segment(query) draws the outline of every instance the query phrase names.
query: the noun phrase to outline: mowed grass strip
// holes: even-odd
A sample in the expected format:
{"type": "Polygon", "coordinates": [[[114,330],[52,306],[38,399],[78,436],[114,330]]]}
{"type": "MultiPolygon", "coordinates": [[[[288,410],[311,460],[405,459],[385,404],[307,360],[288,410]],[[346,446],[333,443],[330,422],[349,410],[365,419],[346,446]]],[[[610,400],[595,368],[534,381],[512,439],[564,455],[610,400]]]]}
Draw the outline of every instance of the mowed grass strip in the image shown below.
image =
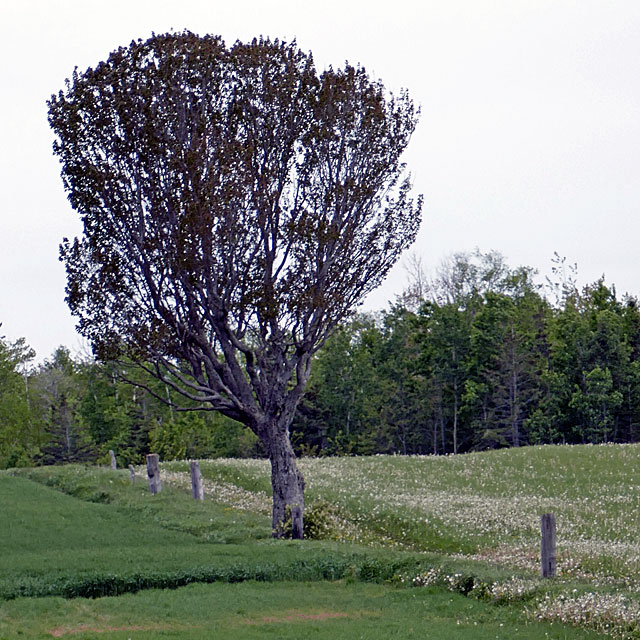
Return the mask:
{"type": "Polygon", "coordinates": [[[69,557],[78,557],[73,564],[77,570],[86,562],[86,567],[118,565],[125,559],[136,564],[149,561],[160,547],[181,550],[195,547],[197,540],[188,534],[163,529],[140,518],[132,519],[107,505],[78,500],[53,489],[36,484],[26,479],[0,475],[0,503],[2,507],[2,520],[0,526],[0,544],[5,552],[0,557],[0,576],[27,569],[32,572],[51,570],[45,564],[53,563],[60,568],[69,566],[69,557]],[[112,561],[114,552],[119,559],[112,561]]]}
{"type": "Polygon", "coordinates": [[[254,513],[227,505],[222,505],[210,500],[204,505],[197,501],[187,499],[183,488],[164,483],[162,492],[154,496],[150,495],[145,474],[138,474],[135,484],[131,482],[129,471],[77,465],[71,465],[11,470],[10,475],[24,477],[49,486],[81,500],[115,506],[120,512],[137,520],[141,518],[163,528],[193,534],[202,541],[226,543],[242,542],[271,538],[270,519],[267,514],[254,513]]]}
{"type": "MultiPolygon", "coordinates": [[[[96,504],[80,500],[22,478],[11,477],[3,474],[0,478],[0,503],[2,514],[0,524],[0,595],[8,596],[35,591],[46,595],[48,585],[59,592],[70,581],[83,581],[96,576],[175,571],[212,562],[216,549],[205,549],[194,535],[164,528],[140,514],[134,517],[107,504],[96,504]]],[[[234,548],[225,547],[224,556],[226,562],[234,561],[234,548]]]]}
{"type": "Polygon", "coordinates": [[[122,639],[189,638],[193,639],[223,637],[227,640],[275,638],[284,639],[314,638],[320,640],[405,638],[470,640],[521,639],[594,640],[603,636],[583,630],[527,621],[518,609],[487,604],[436,588],[398,589],[385,585],[337,582],[291,583],[264,583],[246,582],[239,584],[192,585],[173,591],[153,590],[98,600],[20,599],[0,604],[0,637],[7,640],[18,638],[122,639]]]}

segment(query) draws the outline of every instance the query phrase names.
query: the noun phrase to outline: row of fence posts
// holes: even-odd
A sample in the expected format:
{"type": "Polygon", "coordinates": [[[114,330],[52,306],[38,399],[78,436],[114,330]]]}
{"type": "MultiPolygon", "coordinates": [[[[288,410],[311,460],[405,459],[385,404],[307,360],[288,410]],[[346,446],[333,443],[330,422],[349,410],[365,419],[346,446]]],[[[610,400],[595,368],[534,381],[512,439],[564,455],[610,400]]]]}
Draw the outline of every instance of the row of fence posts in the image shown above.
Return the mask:
{"type": "MultiPolygon", "coordinates": [[[[159,466],[159,454],[148,454],[146,458],[147,471],[149,490],[154,495],[162,491],[162,487],[159,466]]],[[[200,501],[204,500],[204,491],[202,481],[202,477],[198,461],[190,461],[190,469],[192,488],[192,494],[193,498],[200,501]]],[[[112,470],[117,470],[116,458],[113,450],[109,450],[112,470]]],[[[134,466],[130,464],[129,467],[131,481],[135,482],[136,478],[134,466]]]]}
{"type": "MultiPolygon", "coordinates": [[[[548,513],[541,516],[541,574],[543,578],[551,578],[556,576],[556,519],[554,513],[548,513]]],[[[157,494],[162,490],[159,466],[159,454],[148,454],[146,458],[149,489],[152,494],[157,494]]],[[[202,501],[204,497],[201,472],[198,461],[190,461],[190,468],[193,498],[202,501]]],[[[114,452],[110,449],[111,468],[115,470],[117,466],[114,452]]],[[[133,465],[128,465],[132,482],[135,482],[135,470],[133,465]]],[[[301,519],[301,515],[296,518],[294,513],[294,522],[301,519]]],[[[300,506],[295,508],[300,510],[300,506]]]]}

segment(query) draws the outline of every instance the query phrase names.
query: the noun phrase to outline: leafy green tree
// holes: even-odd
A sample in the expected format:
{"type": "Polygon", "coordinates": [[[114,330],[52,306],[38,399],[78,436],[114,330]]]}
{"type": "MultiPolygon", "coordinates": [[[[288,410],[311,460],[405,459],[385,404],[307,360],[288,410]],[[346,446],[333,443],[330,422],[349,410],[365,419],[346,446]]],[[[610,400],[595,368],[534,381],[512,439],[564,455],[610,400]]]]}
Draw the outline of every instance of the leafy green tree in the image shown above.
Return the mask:
{"type": "Polygon", "coordinates": [[[504,419],[505,413],[509,416],[509,402],[514,398],[510,393],[513,381],[509,375],[514,348],[514,341],[511,336],[505,345],[514,311],[513,301],[505,294],[492,292],[488,292],[473,318],[470,333],[471,337],[469,375],[465,390],[464,415],[471,419],[477,447],[482,448],[501,446],[507,446],[509,439],[504,419]]]}
{"type": "Polygon", "coordinates": [[[420,347],[416,339],[416,316],[401,305],[397,305],[379,315],[360,315],[337,332],[318,353],[310,383],[293,425],[296,445],[301,452],[312,454],[426,453],[432,451],[433,422],[430,415],[429,382],[420,369],[420,347]]]}
{"type": "Polygon", "coordinates": [[[63,243],[61,252],[68,274],[67,300],[94,352],[102,359],[129,357],[191,403],[179,408],[208,407],[248,426],[259,437],[272,469],[274,535],[282,535],[287,506],[304,506],[304,485],[289,438],[289,426],[309,378],[314,353],[365,296],[379,284],[417,233],[422,200],[413,201],[400,158],[417,123],[417,113],[406,92],[391,96],[361,68],[350,66],[317,74],[311,57],[295,45],[261,39],[227,48],[220,38],[183,33],[159,35],[119,49],[94,68],[73,75],[65,90],[49,100],[49,121],[57,137],[54,148],[62,163],[62,179],[72,205],[83,218],[83,237],[63,243]]]}
{"type": "Polygon", "coordinates": [[[439,422],[443,451],[457,451],[474,446],[480,433],[494,428],[489,424],[490,400],[490,386],[489,373],[495,369],[495,361],[501,340],[501,324],[494,318],[501,303],[508,304],[508,293],[513,294],[522,283],[522,277],[510,270],[501,254],[495,251],[484,253],[477,250],[471,253],[458,253],[443,262],[428,288],[430,298],[422,307],[419,314],[421,324],[423,373],[432,380],[432,399],[436,403],[433,422],[439,422]]]}
{"type": "Polygon", "coordinates": [[[590,443],[609,442],[612,433],[615,417],[615,412],[622,403],[622,394],[614,389],[612,374],[608,368],[602,369],[598,365],[585,375],[585,389],[576,388],[570,400],[570,407],[574,409],[582,420],[582,432],[585,439],[590,443]]]}
{"type": "Polygon", "coordinates": [[[567,408],[569,404],[571,395],[571,389],[564,374],[557,371],[546,368],[541,371],[539,381],[539,391],[540,397],[537,404],[524,421],[525,427],[529,440],[533,444],[567,443],[567,434],[565,426],[567,419],[567,408]]]}
{"type": "Polygon", "coordinates": [[[382,336],[373,315],[358,315],[352,321],[340,327],[317,354],[310,382],[292,427],[297,447],[301,452],[329,454],[359,454],[378,452],[380,416],[378,402],[380,383],[376,369],[382,336]]]}
{"type": "Polygon", "coordinates": [[[633,430],[635,409],[633,404],[634,388],[633,345],[637,337],[632,330],[637,323],[634,319],[633,305],[624,305],[616,296],[615,288],[606,286],[603,278],[566,297],[564,307],[557,310],[552,327],[551,356],[551,366],[566,382],[567,389],[573,389],[565,407],[565,425],[563,431],[568,441],[585,442],[598,442],[607,439],[619,440],[621,419],[629,432],[633,430]],[[599,402],[596,398],[604,401],[607,408],[607,418],[597,418],[598,412],[593,404],[599,402]]]}
{"type": "Polygon", "coordinates": [[[510,286],[509,280],[510,270],[502,254],[496,251],[491,251],[484,253],[477,249],[472,252],[464,252],[456,253],[442,261],[437,271],[436,277],[425,287],[429,294],[429,299],[441,305],[450,303],[472,311],[474,303],[480,301],[487,292],[504,293],[510,286]]]}
{"type": "Polygon", "coordinates": [[[38,424],[33,421],[28,392],[28,364],[36,355],[23,338],[11,343],[0,337],[0,468],[29,465],[38,451],[43,437],[38,424]]]}
{"type": "Polygon", "coordinates": [[[106,459],[109,449],[115,450],[119,464],[142,463],[146,454],[152,451],[160,454],[162,459],[197,458],[228,456],[246,457],[260,454],[254,435],[241,424],[213,412],[207,412],[200,415],[175,411],[171,405],[172,391],[167,385],[130,363],[78,362],[79,403],[78,409],[90,435],[102,458],[106,459]],[[136,377],[136,386],[123,382],[121,377],[136,377]],[[164,402],[159,400],[158,396],[164,396],[164,402]]]}
{"type": "Polygon", "coordinates": [[[159,454],[162,460],[228,457],[241,458],[255,456],[260,453],[259,444],[255,435],[241,424],[219,414],[189,412],[177,414],[169,421],[157,420],[149,434],[151,450],[159,454]]]}
{"type": "Polygon", "coordinates": [[[393,306],[383,317],[381,349],[379,353],[377,370],[381,388],[378,395],[380,407],[379,411],[387,436],[388,452],[405,454],[427,453],[432,446],[433,425],[429,419],[429,407],[428,396],[430,388],[429,381],[422,371],[420,342],[416,329],[419,321],[416,315],[402,306],[393,306]]]}
{"type": "Polygon", "coordinates": [[[482,414],[485,430],[489,429],[490,439],[495,441],[498,433],[502,443],[518,446],[526,443],[528,438],[527,430],[529,416],[535,411],[541,396],[541,377],[547,366],[548,340],[547,334],[548,306],[532,282],[532,273],[526,269],[517,269],[509,274],[505,282],[505,293],[488,292],[484,298],[484,304],[475,316],[473,322],[473,363],[471,367],[476,381],[482,387],[482,414]]]}
{"type": "Polygon", "coordinates": [[[149,411],[146,391],[134,388],[121,382],[118,376],[118,365],[114,363],[103,364],[92,362],[79,365],[79,379],[82,389],[78,408],[92,440],[97,446],[100,455],[104,458],[110,449],[114,450],[121,465],[142,463],[145,454],[149,453],[148,442],[148,434],[153,418],[153,412],[149,411]]]}
{"type": "Polygon", "coordinates": [[[443,432],[447,424],[447,441],[442,433],[444,451],[458,452],[460,441],[460,426],[462,402],[468,370],[471,345],[471,315],[468,309],[461,309],[458,304],[451,302],[445,304],[425,303],[419,313],[421,334],[422,370],[426,375],[431,375],[439,391],[437,398],[439,405],[437,410],[443,432]]]}

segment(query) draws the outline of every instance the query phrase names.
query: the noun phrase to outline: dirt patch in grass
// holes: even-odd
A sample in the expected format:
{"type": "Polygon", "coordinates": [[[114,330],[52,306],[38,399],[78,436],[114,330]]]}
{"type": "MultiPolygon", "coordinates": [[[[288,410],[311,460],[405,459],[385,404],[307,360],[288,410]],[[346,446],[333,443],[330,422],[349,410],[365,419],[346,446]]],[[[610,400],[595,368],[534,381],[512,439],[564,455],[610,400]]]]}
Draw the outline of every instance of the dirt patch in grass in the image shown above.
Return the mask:
{"type": "Polygon", "coordinates": [[[360,615],[354,615],[342,612],[328,611],[305,612],[296,610],[290,610],[279,615],[271,616],[265,616],[257,620],[245,620],[245,624],[254,625],[269,623],[301,622],[308,621],[319,621],[343,618],[353,618],[360,617],[360,615]]]}
{"type": "Polygon", "coordinates": [[[62,637],[66,635],[70,635],[87,632],[98,633],[102,633],[124,631],[171,631],[192,629],[197,628],[192,626],[187,627],[183,626],[178,627],[174,625],[136,625],[114,626],[99,626],[82,625],[75,627],[58,627],[48,631],[54,637],[62,637]]]}
{"type": "MultiPolygon", "coordinates": [[[[81,625],[74,627],[61,626],[47,631],[54,637],[58,638],[70,635],[89,632],[94,633],[103,633],[123,631],[173,631],[192,630],[201,627],[180,625],[168,625],[149,624],[145,625],[125,625],[121,626],[109,625],[81,625]]],[[[258,619],[243,619],[242,623],[249,625],[273,624],[351,618],[359,618],[362,614],[351,614],[326,610],[307,612],[296,610],[288,610],[278,615],[264,616],[258,619]]]]}

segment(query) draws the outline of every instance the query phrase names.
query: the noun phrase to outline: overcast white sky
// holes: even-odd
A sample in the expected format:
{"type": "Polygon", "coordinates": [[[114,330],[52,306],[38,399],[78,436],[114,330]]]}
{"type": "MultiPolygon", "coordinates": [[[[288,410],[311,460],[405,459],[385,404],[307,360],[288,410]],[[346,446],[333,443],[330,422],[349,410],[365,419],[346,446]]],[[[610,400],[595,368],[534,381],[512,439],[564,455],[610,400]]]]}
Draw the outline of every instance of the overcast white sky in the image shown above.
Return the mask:
{"type": "MultiPolygon", "coordinates": [[[[105,58],[118,46],[171,29],[220,34],[228,43],[261,35],[297,40],[302,49],[312,51],[318,67],[359,62],[393,91],[405,86],[422,109],[421,121],[406,156],[415,180],[415,193],[425,193],[422,228],[414,249],[431,269],[453,252],[479,249],[502,251],[511,266],[528,265],[548,274],[554,251],[578,264],[581,284],[604,275],[620,291],[640,295],[640,215],[640,3],[636,0],[394,0],[325,0],[317,2],[266,0],[108,0],[0,0],[0,321],[6,338],[26,337],[42,360],[61,343],[76,351],[83,346],[64,301],[64,268],[57,260],[60,238],[77,234],[81,227],[62,190],[58,162],[52,155],[45,100],[60,89],[76,64],[81,71],[105,58]]],[[[400,265],[365,306],[379,310],[405,286],[405,273],[400,265]]]]}

